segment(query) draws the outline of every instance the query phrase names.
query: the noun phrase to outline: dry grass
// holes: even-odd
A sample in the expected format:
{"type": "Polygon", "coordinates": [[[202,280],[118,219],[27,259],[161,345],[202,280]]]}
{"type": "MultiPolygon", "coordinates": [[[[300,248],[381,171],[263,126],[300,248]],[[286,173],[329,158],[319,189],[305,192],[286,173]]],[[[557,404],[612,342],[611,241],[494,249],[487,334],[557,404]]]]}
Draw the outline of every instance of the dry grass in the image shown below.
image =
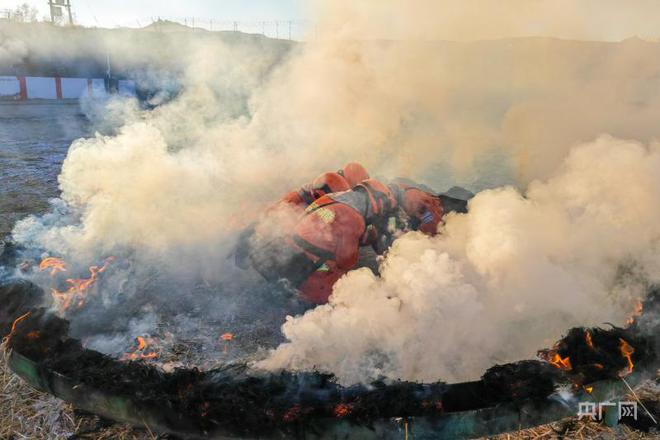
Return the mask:
{"type": "MultiPolygon", "coordinates": [[[[44,439],[53,440],[81,440],[85,439],[104,440],[149,440],[171,438],[157,435],[141,429],[136,429],[123,424],[108,424],[94,416],[81,414],[75,411],[72,406],[47,394],[35,391],[9,370],[0,356],[0,440],[44,439]]],[[[591,421],[580,421],[573,417],[554,423],[490,438],[494,440],[538,440],[561,439],[621,439],[644,440],[659,439],[658,434],[646,434],[621,425],[613,429],[591,421]]],[[[642,398],[660,399],[656,389],[639,392],[642,398]]]]}
{"type": "Polygon", "coordinates": [[[142,430],[137,430],[125,425],[115,424],[105,427],[102,422],[96,416],[82,415],[76,413],[71,405],[47,394],[35,391],[22,380],[11,372],[0,355],[0,440],[40,439],[57,440],[91,439],[100,440],[154,440],[156,436],[142,430]]]}
{"type": "Polygon", "coordinates": [[[638,431],[624,425],[620,425],[615,428],[611,428],[593,421],[578,421],[577,418],[569,418],[558,422],[529,429],[521,430],[514,433],[503,434],[493,437],[489,437],[490,440],[546,440],[557,439],[610,440],[619,439],[642,440],[658,440],[658,435],[638,431]]]}
{"type": "MultiPolygon", "coordinates": [[[[576,417],[571,417],[553,423],[511,433],[490,437],[489,440],[547,440],[554,439],[571,440],[575,439],[586,440],[616,440],[620,439],[641,440],[655,440],[660,439],[660,425],[654,433],[646,433],[622,424],[616,427],[612,428],[587,418],[580,420],[576,417]]],[[[635,391],[637,396],[644,401],[660,401],[660,388],[657,383],[660,378],[660,371],[656,381],[648,381],[635,391]]],[[[626,400],[635,400],[632,395],[627,395],[626,400]]],[[[642,408],[638,407],[639,414],[645,413],[642,408]]],[[[656,420],[659,415],[655,414],[656,420]]]]}

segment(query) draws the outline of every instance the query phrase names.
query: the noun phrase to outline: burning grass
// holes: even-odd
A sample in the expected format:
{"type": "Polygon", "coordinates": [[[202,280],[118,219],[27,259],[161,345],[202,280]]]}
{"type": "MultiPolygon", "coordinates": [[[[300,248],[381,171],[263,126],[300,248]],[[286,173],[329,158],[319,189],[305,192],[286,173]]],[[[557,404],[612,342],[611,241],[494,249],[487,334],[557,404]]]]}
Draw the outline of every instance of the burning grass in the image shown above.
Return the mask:
{"type": "MultiPolygon", "coordinates": [[[[410,383],[376,384],[370,389],[356,388],[341,389],[323,375],[282,373],[278,375],[247,376],[243,366],[236,364],[213,370],[182,369],[167,373],[142,361],[133,363],[122,361],[85,348],[80,341],[69,336],[69,322],[43,309],[34,309],[21,320],[27,305],[24,301],[38,297],[38,289],[29,283],[20,282],[6,287],[7,310],[12,309],[11,317],[3,324],[8,336],[6,345],[49,371],[57,371],[77,384],[81,383],[122,397],[143,408],[160,408],[153,414],[163,424],[169,413],[176,414],[205,431],[220,427],[235,435],[276,432],[293,434],[293,430],[307,421],[329,417],[349,418],[358,424],[403,415],[420,416],[475,409],[504,402],[531,400],[542,401],[553,391],[555,384],[569,380],[577,385],[591,383],[597,379],[618,378],[621,371],[628,371],[633,360],[641,366],[654,360],[654,351],[646,338],[631,330],[614,328],[610,330],[574,328],[548,352],[549,362],[525,361],[492,367],[479,382],[447,386],[441,383],[424,385],[410,383]],[[550,361],[555,356],[573,361],[570,369],[564,369],[550,361]],[[608,366],[593,370],[591,366],[595,363],[608,366]]],[[[145,357],[150,353],[151,339],[136,336],[130,355],[145,357]]],[[[70,396],[66,399],[86,407],[83,403],[85,393],[70,396]]],[[[234,339],[234,334],[226,333],[218,337],[227,345],[234,339]]],[[[169,428],[177,431],[188,432],[188,427],[169,428]]]]}
{"type": "MultiPolygon", "coordinates": [[[[481,381],[450,386],[441,383],[424,385],[403,382],[389,385],[375,383],[371,388],[340,388],[327,377],[316,374],[247,375],[244,365],[236,363],[209,370],[183,368],[168,372],[157,366],[164,362],[162,350],[169,345],[163,335],[136,335],[123,360],[86,348],[83,341],[70,336],[70,321],[36,306],[48,295],[35,285],[24,280],[4,285],[4,307],[0,311],[6,348],[12,348],[47,371],[57,371],[76,384],[83,384],[123,398],[143,408],[157,408],[151,422],[163,426],[169,415],[177,415],[204,431],[213,431],[217,426],[235,435],[275,432],[294,434],[299,426],[324,417],[350,419],[359,425],[403,415],[420,416],[476,409],[501,403],[531,400],[542,401],[552,393],[556,384],[566,382],[585,387],[599,379],[617,379],[638,368],[645,369],[654,365],[656,349],[654,343],[655,323],[641,314],[628,329],[573,328],[553,348],[540,352],[547,362],[527,361],[495,366],[485,373],[481,381]]],[[[1,438],[22,438],[11,432],[29,431],[23,438],[83,438],[80,432],[95,433],[91,438],[103,438],[99,432],[106,429],[73,412],[72,408],[56,399],[29,391],[20,409],[10,400],[6,406],[11,420],[5,425],[14,430],[1,438]]],[[[226,326],[215,326],[214,351],[224,358],[243,335],[225,332],[226,326]]],[[[573,425],[559,429],[554,423],[544,434],[535,429],[533,437],[552,438],[569,431],[577,436],[589,428],[573,432],[573,425]]],[[[84,408],[85,393],[76,392],[64,398],[84,408]]],[[[654,291],[648,302],[654,308],[658,303],[658,292],[654,291]]],[[[124,429],[124,438],[150,438],[148,430],[145,437],[131,437],[126,427],[113,429],[124,429]]],[[[5,372],[8,383],[20,384],[13,376],[5,372]]],[[[187,426],[169,428],[179,432],[189,432],[187,426]]],[[[10,392],[4,396],[21,396],[21,392],[10,392]]],[[[123,438],[116,433],[110,438],[123,438]]]]}

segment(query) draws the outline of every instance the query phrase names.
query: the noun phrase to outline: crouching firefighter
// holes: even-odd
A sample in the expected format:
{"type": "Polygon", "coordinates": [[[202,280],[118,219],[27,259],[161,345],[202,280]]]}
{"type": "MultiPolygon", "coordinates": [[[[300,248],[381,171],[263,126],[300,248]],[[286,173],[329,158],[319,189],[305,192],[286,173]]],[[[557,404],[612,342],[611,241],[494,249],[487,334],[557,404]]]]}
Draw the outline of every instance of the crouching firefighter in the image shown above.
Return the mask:
{"type": "MultiPolygon", "coordinates": [[[[344,191],[350,189],[349,183],[338,173],[328,172],[320,175],[309,184],[305,185],[299,189],[289,192],[275,204],[268,208],[265,212],[266,217],[277,220],[276,211],[283,209],[292,209],[285,216],[299,215],[313,202],[324,195],[336,192],[344,191]]],[[[238,237],[233,253],[235,263],[239,268],[247,269],[248,265],[248,258],[251,246],[250,241],[256,232],[257,222],[253,222],[242,231],[238,237]]]]}
{"type": "Polygon", "coordinates": [[[311,303],[320,304],[327,302],[335,282],[357,264],[360,246],[370,245],[381,255],[398,235],[407,231],[416,230],[431,236],[438,234],[438,226],[448,211],[466,212],[467,202],[443,195],[436,195],[411,185],[397,184],[386,186],[374,179],[368,179],[357,185],[353,190],[324,196],[310,205],[290,236],[277,248],[271,247],[258,254],[251,254],[253,265],[267,280],[274,281],[284,279],[292,288],[297,288],[301,298],[311,303]],[[399,222],[402,212],[406,222],[399,222]]]}
{"type": "Polygon", "coordinates": [[[254,268],[269,281],[277,281],[283,279],[293,288],[297,288],[302,299],[315,304],[325,303],[332,292],[332,287],[339,278],[356,266],[360,246],[367,244],[369,230],[386,227],[388,218],[395,213],[398,206],[396,199],[389,188],[380,182],[370,178],[359,184],[352,190],[323,196],[309,206],[290,235],[275,248],[263,249],[250,255],[254,268]]]}
{"type": "Polygon", "coordinates": [[[344,177],[338,173],[328,172],[320,175],[311,183],[304,186],[297,190],[292,191],[286,194],[277,204],[284,203],[299,206],[305,208],[317,199],[326,194],[344,191],[350,189],[350,185],[344,177]]]}

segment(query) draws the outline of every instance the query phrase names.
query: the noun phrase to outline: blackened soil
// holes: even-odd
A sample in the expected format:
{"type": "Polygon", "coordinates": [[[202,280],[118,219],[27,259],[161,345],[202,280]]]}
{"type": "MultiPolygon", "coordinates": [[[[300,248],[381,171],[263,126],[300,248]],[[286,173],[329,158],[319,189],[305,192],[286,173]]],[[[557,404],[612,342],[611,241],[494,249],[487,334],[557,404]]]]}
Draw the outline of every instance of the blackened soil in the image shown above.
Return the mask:
{"type": "Polygon", "coordinates": [[[481,381],[451,385],[441,383],[381,382],[344,388],[335,383],[332,376],[315,373],[290,373],[268,374],[251,371],[245,364],[236,364],[205,372],[194,369],[181,369],[167,374],[156,367],[137,362],[122,362],[95,351],[83,348],[79,340],[69,337],[69,322],[41,308],[34,308],[41,294],[39,288],[30,283],[22,281],[0,287],[0,302],[3,306],[1,328],[10,329],[14,318],[29,313],[8,337],[7,345],[35,362],[48,371],[54,371],[110,395],[123,396],[142,408],[169,409],[186,421],[186,426],[196,426],[205,431],[221,430],[237,435],[256,435],[277,432],[298,432],[309,420],[321,418],[345,418],[357,424],[368,425],[375,420],[393,417],[418,416],[434,417],[445,412],[475,409],[524,400],[542,402],[553,392],[557,384],[562,383],[615,377],[626,361],[620,359],[618,341],[623,338],[636,348],[635,361],[644,364],[654,360],[653,341],[629,329],[590,329],[596,350],[590,349],[584,341],[584,328],[571,329],[557,346],[561,356],[573,356],[573,370],[565,372],[539,361],[526,361],[493,367],[485,373],[481,381]],[[596,375],[590,365],[601,361],[603,365],[596,375]]]}

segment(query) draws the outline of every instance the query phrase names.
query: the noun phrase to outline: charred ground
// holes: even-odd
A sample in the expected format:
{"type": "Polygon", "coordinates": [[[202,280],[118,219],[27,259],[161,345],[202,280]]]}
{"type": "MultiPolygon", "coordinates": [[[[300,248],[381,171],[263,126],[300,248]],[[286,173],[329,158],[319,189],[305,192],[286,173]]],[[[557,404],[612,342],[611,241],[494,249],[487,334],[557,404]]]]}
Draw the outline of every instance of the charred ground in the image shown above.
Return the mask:
{"type": "MultiPolygon", "coordinates": [[[[307,424],[316,419],[346,419],[357,425],[367,426],[379,419],[398,417],[438,417],[445,413],[483,408],[512,402],[533,401],[544,402],[561,384],[580,388],[603,379],[616,379],[628,366],[628,359],[620,353],[622,338],[636,349],[629,357],[640,370],[657,365],[657,325],[641,316],[629,328],[595,329],[574,328],[550,350],[562,357],[570,357],[571,368],[559,368],[551,362],[527,361],[495,366],[487,371],[480,381],[451,385],[440,382],[429,384],[383,381],[346,388],[337,385],[332,376],[316,373],[290,373],[268,374],[250,371],[248,365],[236,363],[212,370],[180,369],[167,373],[158,367],[140,362],[123,362],[84,347],[80,341],[69,336],[69,322],[40,306],[44,292],[32,283],[20,281],[3,285],[0,294],[3,305],[1,328],[7,334],[6,347],[34,361],[46,375],[56,373],[109,394],[126,398],[143,408],[159,408],[170,414],[178,414],[179,420],[170,420],[172,430],[179,431],[196,427],[202,432],[214,432],[220,428],[235,435],[263,435],[278,432],[293,434],[304,432],[307,424]],[[591,345],[584,336],[588,331],[591,335],[591,345]]],[[[656,311],[659,292],[653,291],[645,304],[645,310],[656,311]]]]}

